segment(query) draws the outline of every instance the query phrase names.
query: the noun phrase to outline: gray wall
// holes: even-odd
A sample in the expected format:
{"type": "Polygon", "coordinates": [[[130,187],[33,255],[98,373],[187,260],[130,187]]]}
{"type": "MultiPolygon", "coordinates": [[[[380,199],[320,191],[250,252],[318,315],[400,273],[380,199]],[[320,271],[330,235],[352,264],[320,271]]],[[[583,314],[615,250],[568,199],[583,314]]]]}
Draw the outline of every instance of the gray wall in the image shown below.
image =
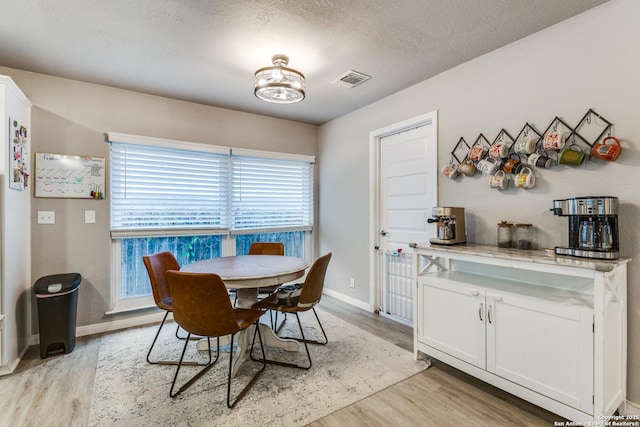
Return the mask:
{"type": "MultiPolygon", "coordinates": [[[[300,154],[317,155],[317,127],[310,125],[164,98],[103,86],[0,67],[0,74],[10,75],[32,102],[32,152],[46,152],[104,157],[108,159],[108,145],[105,141],[105,131],[117,132],[219,145],[300,154]]],[[[140,312],[107,316],[103,315],[109,309],[110,281],[109,188],[105,200],[32,198],[32,281],[42,276],[66,272],[80,272],[84,278],[79,292],[78,326],[93,325],[144,314],[140,312]],[[55,225],[37,225],[37,211],[55,211],[55,225]],[[84,210],[96,210],[96,224],[84,224],[84,210]]],[[[38,332],[34,304],[33,329],[38,332]]]]}
{"type": "Polygon", "coordinates": [[[492,140],[503,127],[515,137],[525,123],[530,122],[543,131],[555,116],[559,116],[573,126],[591,107],[615,124],[615,133],[624,147],[620,160],[610,163],[594,159],[578,169],[561,167],[536,173],[538,181],[535,189],[499,191],[488,189],[488,178],[479,176],[452,181],[438,174],[439,205],[466,207],[469,218],[468,241],[494,245],[496,241],[496,224],[504,219],[520,222],[532,222],[538,229],[538,238],[543,248],[567,243],[567,220],[549,213],[553,199],[592,195],[615,195],[621,200],[620,218],[621,250],[624,257],[630,257],[628,290],[629,358],[628,384],[630,401],[640,402],[640,342],[640,241],[638,218],[640,211],[640,154],[639,150],[640,132],[640,55],[639,2],[635,0],[614,0],[569,20],[464,64],[373,104],[321,126],[319,135],[320,181],[320,252],[333,251],[332,265],[327,274],[326,287],[347,297],[368,303],[370,290],[369,261],[372,249],[369,240],[369,191],[369,132],[434,110],[438,110],[439,126],[438,165],[443,166],[448,160],[451,150],[461,136],[471,143],[481,132],[492,140]],[[356,282],[355,290],[348,287],[351,276],[356,282]]]}

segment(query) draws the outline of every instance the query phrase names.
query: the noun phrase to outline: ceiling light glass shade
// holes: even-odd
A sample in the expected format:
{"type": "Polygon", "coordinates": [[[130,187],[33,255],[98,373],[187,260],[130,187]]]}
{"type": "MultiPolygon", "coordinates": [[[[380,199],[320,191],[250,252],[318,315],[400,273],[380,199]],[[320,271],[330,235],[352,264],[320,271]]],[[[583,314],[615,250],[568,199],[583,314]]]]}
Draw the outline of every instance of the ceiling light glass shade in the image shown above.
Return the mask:
{"type": "Polygon", "coordinates": [[[304,75],[295,69],[287,68],[288,61],[288,57],[284,55],[274,55],[272,58],[273,66],[261,68],[256,71],[254,75],[254,94],[258,98],[271,103],[286,104],[296,103],[305,99],[305,79],[304,75]]]}

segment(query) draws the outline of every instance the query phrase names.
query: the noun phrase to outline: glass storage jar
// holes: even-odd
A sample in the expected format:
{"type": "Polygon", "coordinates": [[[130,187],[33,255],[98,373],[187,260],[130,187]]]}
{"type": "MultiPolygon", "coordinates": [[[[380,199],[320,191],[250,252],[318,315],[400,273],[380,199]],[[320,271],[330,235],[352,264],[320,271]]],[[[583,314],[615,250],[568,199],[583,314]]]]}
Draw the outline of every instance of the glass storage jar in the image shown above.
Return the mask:
{"type": "Polygon", "coordinates": [[[501,221],[503,222],[497,224],[498,228],[497,229],[497,242],[499,248],[510,248],[514,247],[513,230],[513,224],[505,221],[501,221]]]}
{"type": "Polygon", "coordinates": [[[532,224],[515,224],[516,231],[516,235],[515,239],[516,245],[514,246],[518,249],[527,250],[533,249],[533,228],[532,224]]]}

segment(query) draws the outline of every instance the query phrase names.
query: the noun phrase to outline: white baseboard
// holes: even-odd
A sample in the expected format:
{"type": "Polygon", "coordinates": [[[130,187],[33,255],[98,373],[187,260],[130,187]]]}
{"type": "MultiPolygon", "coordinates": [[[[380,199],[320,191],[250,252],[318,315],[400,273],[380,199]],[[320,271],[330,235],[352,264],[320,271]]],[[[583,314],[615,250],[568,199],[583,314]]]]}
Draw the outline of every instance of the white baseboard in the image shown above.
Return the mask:
{"type": "Polygon", "coordinates": [[[640,416],[640,406],[637,404],[627,401],[626,400],[626,404],[624,406],[625,413],[622,415],[627,415],[640,416]]]}
{"type": "Polygon", "coordinates": [[[368,303],[366,303],[333,290],[325,288],[323,291],[323,293],[329,296],[337,299],[362,309],[366,311],[371,312],[371,305],[368,303]]]}
{"type": "MultiPolygon", "coordinates": [[[[140,326],[160,322],[165,313],[163,310],[156,313],[105,322],[90,325],[80,326],[76,328],[76,337],[86,336],[95,334],[111,332],[128,328],[140,326]]],[[[332,290],[324,289],[325,294],[367,311],[371,311],[370,304],[361,301],[332,290]]],[[[39,344],[39,335],[31,335],[29,342],[30,346],[39,344]]],[[[172,313],[171,312],[166,320],[173,321],[172,313]]]]}
{"type": "MultiPolygon", "coordinates": [[[[77,337],[109,332],[160,322],[165,313],[164,311],[157,311],[159,312],[150,314],[134,317],[95,324],[76,327],[76,333],[77,337]]],[[[323,293],[357,307],[370,312],[371,308],[370,304],[364,302],[332,290],[325,288],[323,293]]],[[[38,335],[34,335],[31,340],[32,345],[39,342],[38,335]]],[[[166,320],[173,321],[172,313],[171,312],[166,320]]]]}
{"type": "MultiPolygon", "coordinates": [[[[161,322],[165,312],[163,311],[158,311],[160,312],[135,317],[117,320],[84,326],[80,326],[76,328],[76,337],[80,337],[85,336],[102,333],[112,332],[128,328],[141,326],[154,323],[161,322]]],[[[37,334],[31,336],[29,342],[30,345],[39,345],[39,335],[37,334]]],[[[173,321],[172,313],[171,312],[167,318],[167,321],[173,321]]]]}
{"type": "MultiPolygon", "coordinates": [[[[127,328],[141,326],[154,323],[161,322],[165,314],[164,310],[159,312],[140,316],[124,319],[122,319],[85,326],[81,326],[76,329],[76,337],[91,335],[100,333],[111,332],[127,328]]],[[[172,320],[172,316],[171,312],[166,320],[172,320]]]]}
{"type": "Polygon", "coordinates": [[[14,371],[18,366],[31,343],[27,343],[22,350],[18,356],[13,362],[11,365],[5,365],[1,367],[0,368],[0,377],[3,376],[8,375],[13,373],[14,371]]]}

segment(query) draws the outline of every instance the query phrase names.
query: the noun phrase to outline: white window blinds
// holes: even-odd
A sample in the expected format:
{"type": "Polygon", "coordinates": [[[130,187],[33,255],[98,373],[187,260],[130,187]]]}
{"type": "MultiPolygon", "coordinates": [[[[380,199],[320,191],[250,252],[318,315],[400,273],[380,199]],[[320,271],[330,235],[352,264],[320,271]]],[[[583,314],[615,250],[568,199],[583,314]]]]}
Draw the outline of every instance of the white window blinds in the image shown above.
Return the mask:
{"type": "Polygon", "coordinates": [[[256,233],[280,231],[311,230],[313,225],[313,156],[221,147],[210,145],[115,133],[109,133],[110,146],[110,175],[111,233],[113,238],[167,235],[188,235],[226,233],[256,233]]]}
{"type": "Polygon", "coordinates": [[[312,162],[283,160],[259,157],[231,155],[231,211],[232,223],[230,228],[237,233],[259,230],[279,229],[308,230],[312,228],[313,220],[313,166],[312,162]]]}
{"type": "Polygon", "coordinates": [[[174,149],[170,148],[111,142],[110,189],[112,236],[117,237],[119,231],[128,230],[148,231],[147,235],[171,232],[178,234],[200,230],[206,232],[226,230],[228,225],[229,196],[228,198],[229,154],[174,149]]]}

